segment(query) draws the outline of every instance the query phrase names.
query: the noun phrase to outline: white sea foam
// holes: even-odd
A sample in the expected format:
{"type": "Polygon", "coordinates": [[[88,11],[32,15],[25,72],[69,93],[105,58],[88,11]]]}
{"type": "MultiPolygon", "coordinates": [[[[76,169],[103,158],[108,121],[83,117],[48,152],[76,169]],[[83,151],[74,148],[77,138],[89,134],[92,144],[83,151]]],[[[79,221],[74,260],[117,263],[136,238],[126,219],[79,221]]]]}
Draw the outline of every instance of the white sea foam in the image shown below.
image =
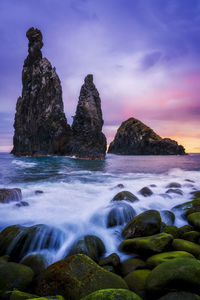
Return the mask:
{"type": "Polygon", "coordinates": [[[18,167],[25,168],[31,168],[37,165],[37,163],[31,162],[27,162],[20,160],[13,160],[12,163],[13,164],[17,165],[18,167]]]}

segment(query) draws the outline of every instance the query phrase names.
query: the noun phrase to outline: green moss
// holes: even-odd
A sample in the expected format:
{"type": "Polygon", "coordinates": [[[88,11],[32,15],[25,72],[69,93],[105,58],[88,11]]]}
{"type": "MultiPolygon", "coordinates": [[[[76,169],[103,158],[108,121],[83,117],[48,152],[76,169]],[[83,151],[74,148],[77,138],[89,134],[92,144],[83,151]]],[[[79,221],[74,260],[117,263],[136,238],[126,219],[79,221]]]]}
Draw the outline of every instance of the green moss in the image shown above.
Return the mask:
{"type": "Polygon", "coordinates": [[[55,300],[65,300],[62,296],[58,295],[54,296],[43,297],[35,298],[31,298],[31,300],[46,300],[50,299],[55,300]]]}
{"type": "Polygon", "coordinates": [[[178,238],[179,236],[179,229],[174,225],[169,225],[165,226],[162,232],[164,232],[170,234],[175,238],[178,238]]]}
{"type": "Polygon", "coordinates": [[[130,290],[134,292],[140,296],[143,297],[145,296],[145,288],[146,280],[148,276],[151,272],[150,270],[146,269],[142,269],[140,270],[136,270],[128,274],[124,279],[126,282],[130,290]]]}
{"type": "Polygon", "coordinates": [[[189,223],[193,226],[199,230],[200,230],[200,212],[196,212],[191,214],[187,217],[189,223]]]}
{"type": "Polygon", "coordinates": [[[146,266],[146,264],[142,259],[138,258],[132,258],[128,259],[122,262],[119,267],[120,274],[124,277],[130,273],[131,272],[138,269],[144,269],[146,266]]]}
{"type": "Polygon", "coordinates": [[[173,243],[172,244],[173,249],[176,250],[180,251],[184,251],[188,252],[192,254],[196,257],[198,257],[200,254],[200,245],[198,245],[192,242],[181,239],[174,239],[173,243]]]}
{"type": "Polygon", "coordinates": [[[26,293],[16,290],[12,292],[10,296],[10,300],[23,300],[37,298],[38,300],[39,296],[31,294],[26,293]]]}
{"type": "Polygon", "coordinates": [[[127,290],[121,289],[103,289],[105,290],[100,290],[93,293],[83,298],[80,299],[82,300],[126,300],[142,300],[139,296],[132,292],[127,290]]]}
{"type": "Polygon", "coordinates": [[[200,237],[200,233],[196,231],[190,231],[185,233],[184,233],[182,237],[182,238],[191,242],[196,243],[200,237]]]}
{"type": "Polygon", "coordinates": [[[113,201],[119,201],[124,200],[129,202],[133,202],[138,201],[138,199],[135,195],[128,191],[122,191],[118,193],[117,193],[112,200],[113,201]]]}

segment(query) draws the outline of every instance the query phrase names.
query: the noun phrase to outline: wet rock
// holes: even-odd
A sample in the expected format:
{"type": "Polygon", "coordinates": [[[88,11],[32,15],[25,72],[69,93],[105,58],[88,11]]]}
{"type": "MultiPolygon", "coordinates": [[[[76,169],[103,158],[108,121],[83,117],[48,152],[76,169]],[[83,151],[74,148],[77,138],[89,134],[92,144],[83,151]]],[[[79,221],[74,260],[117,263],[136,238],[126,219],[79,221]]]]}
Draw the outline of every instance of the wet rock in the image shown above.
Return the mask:
{"type": "Polygon", "coordinates": [[[175,221],[175,217],[174,213],[168,210],[164,210],[160,212],[161,218],[163,222],[167,225],[173,225],[175,221]]]}
{"type": "Polygon", "coordinates": [[[190,225],[194,226],[197,230],[200,230],[200,212],[195,212],[190,214],[189,214],[187,218],[188,221],[190,225]]]}
{"type": "Polygon", "coordinates": [[[27,253],[31,251],[31,252],[43,249],[58,249],[64,241],[66,235],[62,231],[56,228],[41,224],[40,225],[36,225],[29,227],[25,227],[17,225],[7,226],[0,234],[0,255],[9,254],[12,260],[17,262],[21,260],[27,253]]]}
{"type": "Polygon", "coordinates": [[[157,300],[200,300],[200,296],[197,295],[189,292],[185,292],[181,291],[182,292],[173,292],[163,296],[164,297],[162,297],[157,300]]]}
{"type": "Polygon", "coordinates": [[[124,277],[130,273],[131,272],[138,269],[144,269],[146,267],[146,263],[143,260],[139,258],[131,258],[129,259],[128,259],[120,263],[119,267],[119,271],[122,277],[124,277]]]}
{"type": "Polygon", "coordinates": [[[0,294],[5,292],[15,290],[13,289],[26,290],[27,287],[28,288],[32,281],[34,275],[33,271],[29,267],[11,262],[6,262],[8,263],[0,264],[0,294]]]}
{"type": "Polygon", "coordinates": [[[162,231],[163,232],[170,234],[174,237],[172,238],[179,238],[179,229],[174,225],[167,225],[167,227],[166,225],[162,231]]]}
{"type": "Polygon", "coordinates": [[[120,193],[116,194],[112,200],[113,201],[119,201],[124,200],[129,202],[133,202],[131,203],[138,201],[138,199],[135,195],[128,191],[121,191],[123,192],[118,192],[120,193]]]}
{"type": "Polygon", "coordinates": [[[183,195],[183,194],[182,190],[178,189],[175,189],[171,188],[167,190],[166,193],[171,194],[183,195]]]}
{"type": "Polygon", "coordinates": [[[103,256],[105,252],[105,246],[102,240],[96,236],[92,235],[86,235],[81,239],[77,240],[72,246],[67,256],[70,256],[76,254],[84,254],[88,256],[92,259],[97,262],[103,256]]]}
{"type": "Polygon", "coordinates": [[[173,182],[169,184],[165,187],[169,189],[170,188],[181,188],[181,184],[176,182],[173,182]]]}
{"type": "Polygon", "coordinates": [[[200,237],[200,232],[194,231],[188,231],[190,232],[186,232],[182,235],[182,239],[190,241],[190,242],[197,243],[200,237]]]}
{"type": "Polygon", "coordinates": [[[39,275],[37,279],[35,291],[39,296],[61,294],[65,299],[77,300],[92,293],[93,292],[102,289],[107,289],[112,288],[117,289],[121,288],[123,289],[127,289],[127,285],[123,279],[116,275],[103,269],[87,256],[82,254],[77,254],[59,261],[50,266],[44,271],[39,275]]]}
{"type": "Polygon", "coordinates": [[[36,189],[35,194],[42,194],[45,193],[41,190],[37,190],[36,189]]]}
{"type": "Polygon", "coordinates": [[[200,190],[196,190],[198,191],[194,191],[190,193],[192,194],[194,199],[196,199],[200,198],[200,190]]]}
{"type": "Polygon", "coordinates": [[[194,183],[196,182],[190,179],[185,179],[185,181],[193,183],[194,183]]]}
{"type": "Polygon", "coordinates": [[[22,197],[21,189],[17,188],[12,188],[14,189],[0,189],[0,203],[8,203],[14,201],[21,201],[22,197]]]}
{"type": "Polygon", "coordinates": [[[8,255],[3,255],[5,256],[0,256],[0,264],[6,263],[10,261],[10,256],[8,255]]]}
{"type": "Polygon", "coordinates": [[[71,134],[71,130],[67,122],[64,111],[62,96],[62,90],[60,80],[55,70],[47,59],[42,57],[41,49],[43,45],[41,31],[32,27],[27,31],[26,35],[29,41],[28,48],[28,55],[24,62],[22,74],[22,83],[23,87],[22,92],[22,96],[18,98],[17,102],[14,126],[15,130],[13,141],[14,145],[12,153],[16,155],[35,155],[60,154],[64,154],[68,153],[68,145],[71,134]]]}
{"type": "Polygon", "coordinates": [[[19,203],[15,204],[16,207],[20,207],[29,206],[28,202],[24,201],[20,201],[19,203]]]}
{"type": "Polygon", "coordinates": [[[128,290],[122,289],[103,289],[105,290],[100,290],[93,293],[83,298],[80,299],[82,300],[142,300],[139,296],[132,292],[128,290]]]}
{"type": "Polygon", "coordinates": [[[172,259],[179,258],[194,258],[194,256],[192,254],[185,251],[170,251],[168,252],[160,253],[152,256],[147,259],[146,263],[148,268],[152,269],[159,265],[159,264],[163,263],[172,259]]]}
{"type": "Polygon", "coordinates": [[[179,228],[179,232],[180,238],[183,238],[184,234],[191,231],[194,231],[194,227],[190,225],[185,225],[179,228]]]}
{"type": "Polygon", "coordinates": [[[138,192],[145,197],[151,196],[153,193],[150,188],[146,187],[143,188],[138,192]]]}
{"type": "Polygon", "coordinates": [[[117,184],[116,186],[111,189],[121,188],[123,188],[126,187],[122,184],[117,184]]]}
{"type": "Polygon", "coordinates": [[[13,290],[15,291],[12,291],[9,299],[12,300],[21,300],[32,299],[39,298],[39,296],[33,294],[25,293],[17,290],[13,290]]]}
{"type": "Polygon", "coordinates": [[[102,258],[100,258],[99,263],[100,266],[110,265],[114,267],[117,267],[120,263],[120,257],[115,253],[110,254],[109,256],[102,258]]]}
{"type": "Polygon", "coordinates": [[[157,187],[157,185],[155,184],[150,184],[150,187],[157,187]]]}
{"type": "Polygon", "coordinates": [[[145,237],[141,237],[130,239],[123,241],[120,245],[120,249],[122,252],[129,253],[137,253],[141,255],[147,256],[151,255],[155,253],[159,253],[169,249],[171,245],[173,239],[172,235],[165,233],[162,233],[154,235],[145,237]]]}
{"type": "Polygon", "coordinates": [[[134,118],[130,118],[122,123],[117,132],[114,139],[110,144],[108,151],[108,153],[120,154],[127,155],[170,155],[185,154],[183,146],[177,144],[177,142],[167,138],[163,139],[159,136],[150,128],[144,124],[140,121],[134,118]]]}
{"type": "Polygon", "coordinates": [[[47,266],[47,262],[45,258],[42,254],[38,253],[34,253],[36,254],[30,254],[24,257],[20,262],[22,264],[27,266],[31,268],[36,276],[40,274],[43,270],[44,271],[47,266]]]}
{"type": "Polygon", "coordinates": [[[142,297],[143,299],[146,295],[145,289],[146,281],[146,280],[148,276],[151,272],[150,270],[146,269],[140,269],[142,270],[137,270],[133,271],[127,275],[124,279],[126,282],[130,290],[134,292],[138,295],[142,297]]]}
{"type": "Polygon", "coordinates": [[[72,128],[73,134],[73,140],[71,144],[71,153],[77,157],[89,159],[104,159],[106,152],[106,146],[107,144],[105,135],[102,132],[102,127],[104,122],[102,117],[101,104],[101,100],[98,92],[93,82],[93,75],[90,74],[86,76],[85,81],[81,89],[78,103],[75,116],[73,120],[72,128]]]}
{"type": "Polygon", "coordinates": [[[198,245],[192,242],[186,240],[180,239],[174,239],[172,245],[173,249],[179,251],[185,251],[190,253],[196,257],[198,257],[200,254],[200,245],[198,245]]]}
{"type": "Polygon", "coordinates": [[[147,210],[137,216],[126,225],[124,229],[123,228],[122,236],[127,239],[128,238],[138,237],[149,236],[157,233],[160,232],[161,223],[161,219],[160,214],[158,211],[154,210],[147,210]]]}
{"type": "Polygon", "coordinates": [[[135,210],[131,206],[126,203],[121,202],[119,203],[118,203],[113,206],[108,214],[107,219],[107,228],[125,224],[127,223],[134,218],[136,214],[135,210]]]}
{"type": "Polygon", "coordinates": [[[176,258],[178,259],[173,259],[167,262],[160,264],[154,269],[152,271],[149,275],[146,282],[147,293],[154,295],[154,299],[157,295],[161,295],[176,290],[184,290],[192,292],[196,292],[199,293],[200,289],[200,283],[199,279],[200,275],[200,263],[198,260],[191,258],[176,258]]]}

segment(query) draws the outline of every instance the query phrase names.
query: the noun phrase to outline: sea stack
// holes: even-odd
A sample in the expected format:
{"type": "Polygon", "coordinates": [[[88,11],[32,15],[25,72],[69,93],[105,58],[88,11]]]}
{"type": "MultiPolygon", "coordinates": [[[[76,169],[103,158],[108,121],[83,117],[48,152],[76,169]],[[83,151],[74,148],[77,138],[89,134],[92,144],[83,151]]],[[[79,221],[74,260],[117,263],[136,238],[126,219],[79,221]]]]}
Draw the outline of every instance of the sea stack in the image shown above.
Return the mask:
{"type": "Polygon", "coordinates": [[[150,128],[144,124],[140,121],[134,118],[130,118],[122,123],[118,130],[114,139],[109,146],[108,153],[118,154],[125,155],[181,155],[185,154],[185,150],[183,146],[180,145],[175,141],[168,138],[162,138],[158,135],[150,128]]]}
{"type": "Polygon", "coordinates": [[[81,88],[80,94],[75,116],[74,117],[72,126],[73,138],[71,151],[74,156],[87,159],[96,159],[101,160],[105,158],[107,144],[105,135],[102,132],[102,127],[104,122],[102,116],[101,104],[101,100],[98,92],[93,82],[93,75],[90,74],[86,76],[85,81],[81,88]]]}
{"type": "Polygon", "coordinates": [[[47,59],[42,57],[41,47],[43,47],[42,34],[40,30],[31,28],[27,31],[26,35],[29,41],[28,46],[28,55],[24,62],[22,74],[22,96],[18,98],[16,110],[14,126],[15,130],[13,141],[14,146],[12,152],[13,154],[21,156],[24,155],[48,155],[54,154],[61,155],[68,152],[68,145],[71,134],[71,130],[67,122],[64,112],[62,96],[62,90],[60,80],[55,70],[47,59]]]}

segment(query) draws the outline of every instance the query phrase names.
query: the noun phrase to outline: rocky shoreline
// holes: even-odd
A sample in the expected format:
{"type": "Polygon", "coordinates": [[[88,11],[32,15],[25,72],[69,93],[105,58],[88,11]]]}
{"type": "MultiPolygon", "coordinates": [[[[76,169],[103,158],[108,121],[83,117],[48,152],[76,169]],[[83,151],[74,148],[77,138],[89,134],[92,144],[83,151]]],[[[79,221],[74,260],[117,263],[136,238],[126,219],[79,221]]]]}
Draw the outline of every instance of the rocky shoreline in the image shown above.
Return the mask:
{"type": "MultiPolygon", "coordinates": [[[[137,197],[120,185],[122,191],[116,194],[111,201],[112,205],[108,215],[107,227],[114,227],[121,228],[120,238],[118,246],[120,251],[129,255],[128,259],[122,261],[117,253],[113,253],[105,258],[106,248],[103,242],[98,236],[86,235],[76,240],[68,250],[64,258],[48,266],[45,254],[37,252],[38,246],[42,250],[50,248],[56,251],[61,247],[61,241],[66,238],[59,229],[40,224],[28,227],[17,225],[11,225],[2,230],[0,234],[0,291],[1,299],[17,300],[22,299],[68,299],[77,300],[82,299],[86,300],[95,299],[142,299],[147,300],[200,299],[200,212],[200,190],[194,190],[189,201],[178,205],[167,211],[147,210],[136,216],[133,208],[135,202],[139,201],[137,197]],[[187,224],[179,228],[174,225],[177,211],[187,224]]],[[[23,201],[20,189],[0,189],[0,198],[2,204],[14,201],[18,204],[23,201]]],[[[171,182],[166,187],[171,194],[181,192],[181,185],[177,182],[171,182]]],[[[151,197],[153,191],[148,187],[143,187],[139,193],[144,197],[151,197]]]]}

